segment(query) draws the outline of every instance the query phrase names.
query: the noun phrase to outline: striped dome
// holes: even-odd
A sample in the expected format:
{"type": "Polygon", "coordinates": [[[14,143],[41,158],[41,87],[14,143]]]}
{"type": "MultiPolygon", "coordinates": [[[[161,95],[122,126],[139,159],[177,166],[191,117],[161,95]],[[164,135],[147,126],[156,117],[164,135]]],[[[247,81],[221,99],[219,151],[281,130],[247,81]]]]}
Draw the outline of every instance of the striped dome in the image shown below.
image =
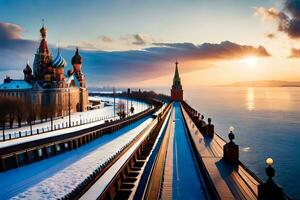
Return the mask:
{"type": "Polygon", "coordinates": [[[61,55],[59,51],[58,52],[56,57],[52,62],[52,66],[55,68],[62,68],[66,67],[67,64],[65,60],[61,55]]]}

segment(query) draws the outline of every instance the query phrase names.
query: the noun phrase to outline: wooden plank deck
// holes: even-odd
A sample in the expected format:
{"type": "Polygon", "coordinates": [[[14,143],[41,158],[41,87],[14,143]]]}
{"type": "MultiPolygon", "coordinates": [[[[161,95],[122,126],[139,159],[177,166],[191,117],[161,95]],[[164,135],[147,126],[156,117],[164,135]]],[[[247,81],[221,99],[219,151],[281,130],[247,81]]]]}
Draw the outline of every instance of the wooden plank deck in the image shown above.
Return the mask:
{"type": "Polygon", "coordinates": [[[172,110],[172,106],[170,111],[170,119],[165,119],[168,120],[166,123],[167,128],[161,145],[159,150],[155,164],[153,168],[152,174],[148,184],[148,188],[144,197],[144,199],[159,199],[161,193],[163,178],[164,169],[165,161],[167,153],[169,141],[169,139],[171,131],[172,122],[174,117],[172,110]]]}
{"type": "Polygon", "coordinates": [[[172,111],[171,117],[169,122],[169,126],[167,130],[169,135],[166,159],[164,169],[163,182],[162,186],[161,199],[165,200],[170,199],[172,199],[172,194],[173,174],[173,150],[174,130],[174,121],[173,123],[174,117],[174,112],[172,111]]]}
{"type": "Polygon", "coordinates": [[[234,199],[249,200],[253,200],[257,199],[257,187],[260,183],[250,174],[248,172],[244,167],[239,164],[238,166],[234,167],[232,165],[228,165],[222,158],[223,154],[223,145],[226,143],[217,135],[212,139],[204,135],[200,132],[183,107],[182,108],[184,117],[186,121],[187,127],[190,132],[191,137],[199,156],[203,162],[204,167],[221,199],[230,200],[234,199]]]}

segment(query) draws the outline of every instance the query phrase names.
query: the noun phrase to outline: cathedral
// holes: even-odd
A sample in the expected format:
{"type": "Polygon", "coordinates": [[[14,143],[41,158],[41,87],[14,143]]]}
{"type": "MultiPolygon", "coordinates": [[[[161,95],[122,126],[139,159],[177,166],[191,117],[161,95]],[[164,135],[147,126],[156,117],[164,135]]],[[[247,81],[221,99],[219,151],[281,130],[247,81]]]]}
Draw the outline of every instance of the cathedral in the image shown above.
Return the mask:
{"type": "Polygon", "coordinates": [[[59,49],[57,50],[57,54],[55,58],[52,55],[49,49],[46,38],[47,38],[47,30],[43,25],[40,31],[40,44],[35,55],[34,60],[33,67],[31,68],[28,62],[23,71],[24,75],[24,80],[15,80],[8,77],[5,78],[3,84],[0,84],[0,97],[17,98],[38,106],[41,110],[47,107],[53,109],[56,116],[63,116],[68,115],[69,105],[71,112],[86,111],[88,107],[88,94],[86,86],[86,80],[82,70],[82,64],[83,60],[79,53],[78,47],[71,61],[72,66],[71,69],[66,72],[67,64],[66,60],[63,58],[59,49]]]}
{"type": "Polygon", "coordinates": [[[173,79],[173,84],[171,90],[171,99],[174,101],[182,101],[183,99],[183,88],[182,90],[181,80],[179,74],[178,67],[178,63],[176,60],[175,67],[175,73],[173,79]]]}

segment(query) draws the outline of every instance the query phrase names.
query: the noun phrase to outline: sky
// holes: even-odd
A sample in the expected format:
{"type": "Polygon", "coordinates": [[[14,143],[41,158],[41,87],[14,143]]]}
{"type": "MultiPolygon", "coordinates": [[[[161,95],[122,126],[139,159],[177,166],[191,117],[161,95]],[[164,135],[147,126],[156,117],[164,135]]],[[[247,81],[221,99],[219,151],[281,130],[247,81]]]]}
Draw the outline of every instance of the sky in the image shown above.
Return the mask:
{"type": "Polygon", "coordinates": [[[0,0],[0,78],[2,79],[7,75],[16,79],[23,78],[22,71],[28,61],[31,66],[40,40],[39,30],[43,24],[42,18],[48,31],[47,41],[55,58],[58,45],[68,64],[66,71],[72,67],[70,62],[77,45],[83,58],[83,71],[86,75],[88,86],[95,86],[152,87],[171,86],[174,69],[174,61],[178,60],[182,80],[184,87],[194,87],[210,85],[228,84],[233,82],[261,80],[282,80],[295,81],[300,80],[298,76],[300,72],[300,0],[224,0],[220,1],[214,0],[166,0],[162,1],[154,0],[124,0],[120,1],[80,0],[54,0],[50,1],[18,0],[0,0]]]}

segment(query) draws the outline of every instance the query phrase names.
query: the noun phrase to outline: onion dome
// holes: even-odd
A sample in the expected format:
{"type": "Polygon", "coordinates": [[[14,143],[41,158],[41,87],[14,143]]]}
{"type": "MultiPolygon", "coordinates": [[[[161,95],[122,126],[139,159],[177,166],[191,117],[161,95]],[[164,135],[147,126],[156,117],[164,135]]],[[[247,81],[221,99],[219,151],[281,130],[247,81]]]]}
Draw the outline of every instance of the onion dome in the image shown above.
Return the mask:
{"type": "Polygon", "coordinates": [[[24,74],[31,74],[32,72],[32,70],[28,63],[27,64],[23,71],[24,74]]]}
{"type": "Polygon", "coordinates": [[[62,68],[66,67],[67,64],[65,60],[61,55],[59,49],[56,57],[52,62],[51,65],[53,66],[51,67],[58,68],[62,68]]]}
{"type": "Polygon", "coordinates": [[[76,50],[75,54],[72,59],[72,61],[71,59],[72,65],[77,64],[82,64],[82,57],[80,56],[78,48],[76,48],[76,50]]]}

